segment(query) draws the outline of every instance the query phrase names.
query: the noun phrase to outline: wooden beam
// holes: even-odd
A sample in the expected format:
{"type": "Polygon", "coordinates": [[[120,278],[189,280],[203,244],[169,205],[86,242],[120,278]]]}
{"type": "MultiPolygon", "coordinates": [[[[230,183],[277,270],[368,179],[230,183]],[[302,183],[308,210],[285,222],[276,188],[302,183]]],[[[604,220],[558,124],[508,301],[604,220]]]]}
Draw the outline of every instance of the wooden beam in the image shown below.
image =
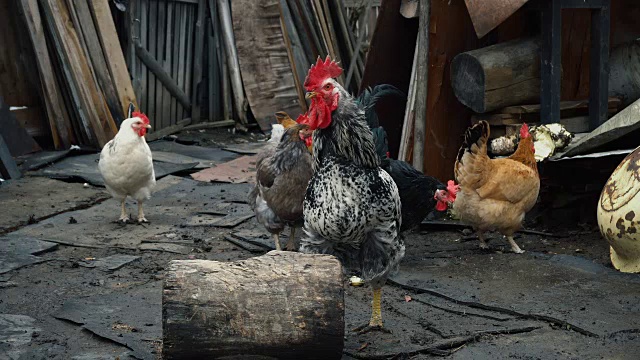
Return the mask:
{"type": "Polygon", "coordinates": [[[160,138],[182,131],[185,127],[191,123],[191,118],[185,118],[187,119],[180,120],[175,124],[153,132],[146,135],[146,141],[148,142],[160,139],[160,138]]]}
{"type": "MultiPolygon", "coordinates": [[[[608,93],[609,71],[609,52],[610,30],[610,9],[608,4],[598,9],[592,10],[591,27],[590,78],[589,112],[591,129],[595,129],[608,120],[608,93]]],[[[602,1],[607,3],[609,1],[602,1]]]]}
{"type": "Polygon", "coordinates": [[[90,7],[103,50],[106,55],[107,64],[116,89],[118,93],[124,114],[126,114],[129,104],[133,103],[136,108],[139,108],[122,50],[117,35],[117,33],[110,9],[108,4],[109,0],[93,0],[88,2],[90,7]]]}
{"type": "Polygon", "coordinates": [[[191,110],[191,106],[190,99],[166,72],[163,68],[147,50],[142,47],[140,43],[136,43],[136,54],[147,67],[157,78],[171,93],[182,105],[185,108],[189,111],[191,110]]]}
{"type": "Polygon", "coordinates": [[[414,126],[413,167],[420,171],[424,170],[424,148],[426,132],[428,75],[429,69],[428,62],[429,58],[430,4],[430,0],[420,0],[419,9],[419,19],[418,42],[417,44],[418,50],[416,74],[416,91],[415,114],[414,126]]]}
{"type": "Polygon", "coordinates": [[[541,65],[540,69],[541,79],[541,119],[546,123],[554,123],[559,121],[560,117],[559,107],[561,87],[561,11],[560,1],[545,1],[542,10],[540,58],[541,65]]]}

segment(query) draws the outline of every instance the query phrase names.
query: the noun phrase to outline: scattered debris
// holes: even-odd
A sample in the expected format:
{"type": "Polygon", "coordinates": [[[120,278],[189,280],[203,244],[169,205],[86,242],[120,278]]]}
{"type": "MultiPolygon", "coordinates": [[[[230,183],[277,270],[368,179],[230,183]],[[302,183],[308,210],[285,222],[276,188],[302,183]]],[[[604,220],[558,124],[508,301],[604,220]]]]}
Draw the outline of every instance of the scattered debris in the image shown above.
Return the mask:
{"type": "Polygon", "coordinates": [[[103,271],[114,271],[132,262],[141,259],[137,256],[118,254],[99,259],[91,258],[85,258],[85,261],[77,263],[79,265],[88,268],[97,268],[103,271]]]}
{"type": "Polygon", "coordinates": [[[252,156],[243,156],[237,159],[191,174],[192,178],[198,181],[211,182],[246,183],[255,183],[255,164],[257,160],[257,155],[252,156]]]}
{"type": "Polygon", "coordinates": [[[350,285],[353,286],[358,287],[364,285],[364,281],[362,278],[355,276],[351,276],[349,280],[350,281],[350,285]]]}
{"type": "Polygon", "coordinates": [[[31,237],[27,236],[7,235],[0,238],[0,274],[6,273],[13,270],[37,263],[46,261],[38,256],[35,256],[57,249],[58,245],[52,242],[44,241],[31,237]]]}

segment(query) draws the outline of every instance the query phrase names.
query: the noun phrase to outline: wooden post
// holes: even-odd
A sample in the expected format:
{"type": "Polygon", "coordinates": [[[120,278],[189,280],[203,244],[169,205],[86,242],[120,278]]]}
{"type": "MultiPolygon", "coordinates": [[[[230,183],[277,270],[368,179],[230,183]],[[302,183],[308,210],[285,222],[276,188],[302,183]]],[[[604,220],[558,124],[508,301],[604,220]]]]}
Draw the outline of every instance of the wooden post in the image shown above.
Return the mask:
{"type": "Polygon", "coordinates": [[[429,42],[430,4],[430,0],[420,0],[419,9],[419,28],[417,50],[418,54],[417,59],[416,80],[415,88],[416,92],[415,109],[413,159],[412,165],[416,169],[422,172],[424,168],[424,148],[426,129],[428,78],[429,42]]]}
{"type": "Polygon", "coordinates": [[[541,65],[540,69],[541,79],[541,118],[546,123],[555,123],[560,121],[560,112],[559,108],[560,104],[561,82],[560,74],[561,72],[561,7],[559,1],[544,1],[542,12],[542,36],[540,56],[541,65]]]}
{"type": "Polygon", "coordinates": [[[259,358],[298,359],[341,359],[344,342],[344,293],[342,267],[335,257],[328,255],[310,255],[293,252],[271,251],[265,255],[235,262],[221,262],[201,260],[175,260],[170,263],[164,283],[163,300],[163,359],[259,358]]]}
{"type": "Polygon", "coordinates": [[[607,5],[599,9],[592,10],[591,27],[590,82],[589,108],[590,126],[590,131],[596,128],[608,120],[608,109],[609,55],[610,25],[610,9],[607,5]]]}
{"type": "Polygon", "coordinates": [[[228,68],[231,76],[231,83],[238,117],[242,125],[247,125],[246,113],[247,107],[247,103],[244,96],[244,89],[240,72],[240,68],[234,39],[230,8],[227,0],[217,0],[218,7],[217,7],[221,25],[228,68]]]}

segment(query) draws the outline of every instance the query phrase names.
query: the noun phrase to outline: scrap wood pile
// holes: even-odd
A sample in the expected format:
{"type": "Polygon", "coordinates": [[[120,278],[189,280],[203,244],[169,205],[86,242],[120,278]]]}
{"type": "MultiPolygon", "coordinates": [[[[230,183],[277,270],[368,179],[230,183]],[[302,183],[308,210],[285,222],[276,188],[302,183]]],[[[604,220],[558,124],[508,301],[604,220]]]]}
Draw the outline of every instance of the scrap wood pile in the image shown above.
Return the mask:
{"type": "Polygon", "coordinates": [[[18,0],[18,7],[25,29],[28,33],[34,50],[42,93],[52,137],[56,148],[68,148],[73,144],[94,147],[101,147],[112,138],[117,131],[117,127],[124,118],[130,102],[137,106],[135,96],[120,46],[109,6],[108,0],[82,1],[58,0],[18,0]]]}

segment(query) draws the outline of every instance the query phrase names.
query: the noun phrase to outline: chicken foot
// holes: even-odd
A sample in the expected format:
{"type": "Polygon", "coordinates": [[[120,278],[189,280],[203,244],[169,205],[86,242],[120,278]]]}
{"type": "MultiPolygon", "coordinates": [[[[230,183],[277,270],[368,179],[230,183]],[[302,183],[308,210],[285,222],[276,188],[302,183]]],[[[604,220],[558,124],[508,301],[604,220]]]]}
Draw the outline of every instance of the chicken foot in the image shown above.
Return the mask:
{"type": "Polygon", "coordinates": [[[118,221],[123,223],[125,224],[130,221],[128,214],[127,214],[125,202],[126,198],[121,200],[121,213],[120,217],[118,221]]]}
{"type": "Polygon", "coordinates": [[[381,292],[382,288],[374,288],[373,291],[372,309],[372,313],[371,318],[369,323],[358,327],[352,330],[361,334],[366,333],[372,331],[380,331],[390,333],[391,331],[383,327],[383,324],[381,310],[381,292]]]}
{"type": "Polygon", "coordinates": [[[282,250],[281,247],[280,243],[279,234],[275,233],[277,234],[273,234],[273,236],[275,244],[276,250],[280,251],[282,250]]]}
{"type": "Polygon", "coordinates": [[[483,232],[477,232],[477,235],[480,242],[480,248],[483,249],[489,249],[489,247],[487,243],[483,232]]]}
{"type": "Polygon", "coordinates": [[[508,235],[510,236],[506,236],[511,246],[513,252],[519,254],[526,252],[520,248],[514,240],[512,235],[508,235]]]}
{"type": "Polygon", "coordinates": [[[285,246],[285,250],[290,251],[296,251],[297,249],[295,238],[295,230],[296,230],[295,226],[292,226],[291,229],[290,237],[285,246]]]}
{"type": "Polygon", "coordinates": [[[138,223],[149,223],[149,222],[145,217],[143,210],[143,203],[140,201],[138,201],[138,223]]]}

